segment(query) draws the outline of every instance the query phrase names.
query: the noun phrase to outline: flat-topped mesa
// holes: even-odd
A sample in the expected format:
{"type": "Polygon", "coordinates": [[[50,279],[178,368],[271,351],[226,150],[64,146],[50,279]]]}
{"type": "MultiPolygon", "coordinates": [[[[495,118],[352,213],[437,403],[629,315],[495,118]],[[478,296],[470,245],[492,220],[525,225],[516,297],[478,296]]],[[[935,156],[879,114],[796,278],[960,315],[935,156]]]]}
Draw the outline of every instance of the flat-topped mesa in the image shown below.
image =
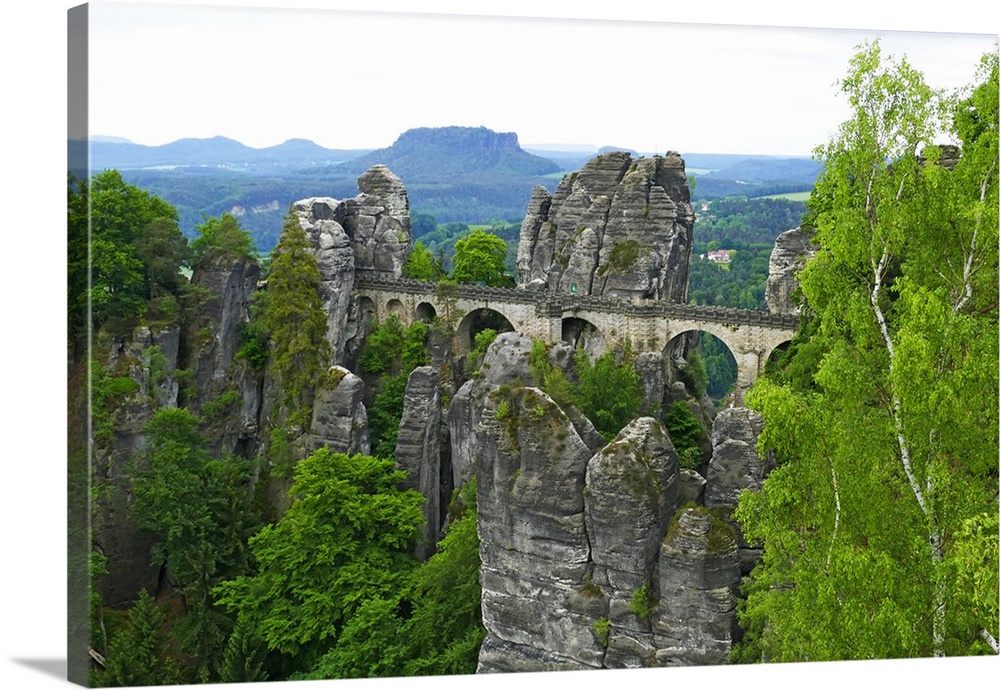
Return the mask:
{"type": "Polygon", "coordinates": [[[650,299],[679,303],[686,303],[694,218],[683,160],[676,152],[650,158],[633,159],[627,151],[612,151],[592,158],[579,171],[566,176],[552,196],[542,187],[535,188],[521,227],[517,263],[521,287],[565,294],[592,295],[630,299],[650,299]]]}

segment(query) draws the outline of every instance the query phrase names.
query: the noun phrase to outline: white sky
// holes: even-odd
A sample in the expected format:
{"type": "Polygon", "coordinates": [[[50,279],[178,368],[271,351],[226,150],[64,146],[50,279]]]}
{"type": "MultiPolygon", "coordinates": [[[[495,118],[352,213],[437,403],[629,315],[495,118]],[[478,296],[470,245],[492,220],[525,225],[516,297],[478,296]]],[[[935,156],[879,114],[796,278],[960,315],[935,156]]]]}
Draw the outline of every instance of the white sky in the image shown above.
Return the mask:
{"type": "MultiPolygon", "coordinates": [[[[305,138],[331,148],[376,148],[390,145],[400,133],[412,127],[462,125],[517,132],[522,144],[614,145],[644,151],[720,152],[806,155],[826,140],[848,113],[835,85],[859,42],[879,37],[886,53],[904,54],[932,86],[951,89],[971,83],[982,52],[996,49],[996,35],[830,29],[754,28],[718,24],[724,14],[707,24],[483,17],[348,11],[376,7],[377,3],[311,3],[341,10],[302,10],[115,2],[90,4],[90,134],[125,137],[139,144],[158,145],[186,137],[226,136],[255,147],[273,146],[291,138],[305,138]]],[[[302,8],[310,3],[291,1],[283,4],[302,8]]]]}

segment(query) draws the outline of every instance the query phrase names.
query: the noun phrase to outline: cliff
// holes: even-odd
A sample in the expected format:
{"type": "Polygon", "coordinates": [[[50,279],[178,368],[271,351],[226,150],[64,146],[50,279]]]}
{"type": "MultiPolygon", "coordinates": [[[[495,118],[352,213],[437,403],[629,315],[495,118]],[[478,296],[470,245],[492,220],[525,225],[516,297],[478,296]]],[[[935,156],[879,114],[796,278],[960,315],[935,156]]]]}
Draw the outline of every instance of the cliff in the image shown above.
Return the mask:
{"type": "Polygon", "coordinates": [[[582,169],[565,177],[552,196],[542,187],[535,188],[522,224],[517,256],[517,268],[522,287],[569,294],[650,299],[686,303],[694,217],[682,158],[676,153],[634,160],[628,152],[612,151],[591,159],[582,169]]]}

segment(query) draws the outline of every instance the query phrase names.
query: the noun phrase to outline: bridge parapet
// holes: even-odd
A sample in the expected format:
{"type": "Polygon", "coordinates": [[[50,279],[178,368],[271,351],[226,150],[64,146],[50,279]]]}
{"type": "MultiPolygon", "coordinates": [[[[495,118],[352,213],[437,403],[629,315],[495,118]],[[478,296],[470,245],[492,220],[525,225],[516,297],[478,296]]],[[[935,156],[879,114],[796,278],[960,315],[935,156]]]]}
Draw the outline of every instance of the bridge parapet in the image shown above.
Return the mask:
{"type": "MultiPolygon", "coordinates": [[[[516,330],[530,337],[554,341],[564,337],[568,319],[579,319],[592,325],[608,343],[630,342],[642,351],[662,352],[672,339],[685,332],[705,330],[724,342],[737,361],[739,391],[744,392],[757,379],[772,350],[793,337],[799,326],[798,316],[716,306],[690,305],[650,300],[632,300],[584,295],[572,295],[465,284],[442,285],[432,281],[385,278],[359,272],[355,278],[354,289],[375,299],[377,312],[382,319],[389,312],[404,314],[406,319],[424,318],[423,314],[448,313],[452,308],[469,315],[478,309],[488,308],[503,315],[516,330]],[[423,310],[424,301],[432,308],[423,310]]],[[[456,352],[469,347],[470,334],[459,327],[456,342],[456,352]]]]}
{"type": "Polygon", "coordinates": [[[577,296],[554,294],[543,292],[465,284],[449,285],[443,293],[438,282],[407,279],[389,279],[358,273],[354,288],[422,295],[434,300],[450,296],[471,301],[535,305],[538,313],[548,315],[579,311],[590,311],[620,314],[637,317],[686,319],[738,326],[758,326],[795,331],[799,324],[799,316],[716,306],[678,304],[652,300],[634,301],[585,295],[577,296]]]}

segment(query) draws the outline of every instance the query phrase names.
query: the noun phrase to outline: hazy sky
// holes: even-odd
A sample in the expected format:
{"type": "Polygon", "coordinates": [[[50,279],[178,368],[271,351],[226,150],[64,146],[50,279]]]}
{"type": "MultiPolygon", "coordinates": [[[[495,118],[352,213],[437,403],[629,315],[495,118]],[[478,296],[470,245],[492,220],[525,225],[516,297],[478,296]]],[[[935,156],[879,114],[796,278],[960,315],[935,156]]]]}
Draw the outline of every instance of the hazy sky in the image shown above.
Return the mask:
{"type": "Polygon", "coordinates": [[[971,83],[981,54],[996,49],[996,34],[885,32],[837,29],[752,28],[707,24],[459,16],[346,11],[120,3],[91,3],[90,28],[90,132],[157,146],[184,137],[226,136],[255,147],[273,146],[291,138],[305,138],[327,147],[370,148],[389,146],[401,132],[414,127],[464,125],[517,133],[522,144],[614,145],[646,152],[725,152],[806,155],[828,138],[848,111],[835,86],[859,42],[879,38],[886,53],[904,54],[932,86],[951,89],[971,83]]]}

